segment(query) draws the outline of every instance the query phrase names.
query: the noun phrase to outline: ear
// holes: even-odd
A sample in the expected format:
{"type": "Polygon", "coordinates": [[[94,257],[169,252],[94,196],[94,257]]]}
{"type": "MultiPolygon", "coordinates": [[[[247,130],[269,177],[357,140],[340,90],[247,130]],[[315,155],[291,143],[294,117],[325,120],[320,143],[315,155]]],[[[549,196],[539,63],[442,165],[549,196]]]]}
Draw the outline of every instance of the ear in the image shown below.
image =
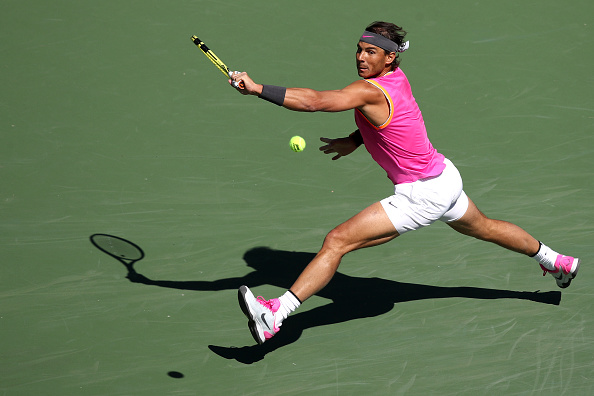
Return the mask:
{"type": "Polygon", "coordinates": [[[396,58],[397,57],[397,53],[395,52],[390,52],[387,56],[386,54],[386,59],[385,64],[388,65],[392,63],[396,58]]]}

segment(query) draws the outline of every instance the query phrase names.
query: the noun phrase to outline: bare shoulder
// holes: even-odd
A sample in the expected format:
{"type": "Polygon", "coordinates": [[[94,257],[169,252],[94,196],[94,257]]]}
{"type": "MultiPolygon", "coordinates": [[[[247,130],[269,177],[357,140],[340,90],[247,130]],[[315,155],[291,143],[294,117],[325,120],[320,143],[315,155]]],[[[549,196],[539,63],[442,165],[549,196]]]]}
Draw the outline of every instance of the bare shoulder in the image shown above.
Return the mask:
{"type": "Polygon", "coordinates": [[[363,79],[361,79],[353,82],[344,88],[344,90],[350,89],[355,90],[362,91],[360,92],[365,92],[369,91],[369,92],[373,91],[373,85],[363,79]]]}
{"type": "Polygon", "coordinates": [[[357,95],[363,99],[364,104],[374,104],[383,103],[385,99],[383,94],[381,90],[375,85],[363,79],[357,80],[347,86],[343,90],[349,91],[351,93],[357,95]]]}

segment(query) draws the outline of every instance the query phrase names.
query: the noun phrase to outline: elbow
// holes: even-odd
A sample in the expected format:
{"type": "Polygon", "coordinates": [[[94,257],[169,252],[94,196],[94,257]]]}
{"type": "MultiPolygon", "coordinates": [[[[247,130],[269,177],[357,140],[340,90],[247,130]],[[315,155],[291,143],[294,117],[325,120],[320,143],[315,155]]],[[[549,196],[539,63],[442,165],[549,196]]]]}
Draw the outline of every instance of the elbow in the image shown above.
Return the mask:
{"type": "Polygon", "coordinates": [[[306,112],[314,112],[325,111],[326,107],[321,98],[320,98],[316,96],[311,98],[304,103],[303,104],[303,111],[306,112]]]}
{"type": "Polygon", "coordinates": [[[312,103],[307,103],[303,105],[302,110],[304,112],[312,112],[310,113],[321,111],[321,110],[319,107],[312,103]]]}
{"type": "Polygon", "coordinates": [[[308,112],[312,113],[314,112],[321,111],[321,109],[314,103],[307,101],[309,102],[302,102],[296,105],[286,105],[284,106],[292,110],[300,112],[308,112]]]}
{"type": "Polygon", "coordinates": [[[298,89],[297,93],[288,90],[284,105],[285,107],[295,111],[306,112],[328,111],[327,110],[329,104],[327,99],[320,92],[309,89],[298,89]]]}

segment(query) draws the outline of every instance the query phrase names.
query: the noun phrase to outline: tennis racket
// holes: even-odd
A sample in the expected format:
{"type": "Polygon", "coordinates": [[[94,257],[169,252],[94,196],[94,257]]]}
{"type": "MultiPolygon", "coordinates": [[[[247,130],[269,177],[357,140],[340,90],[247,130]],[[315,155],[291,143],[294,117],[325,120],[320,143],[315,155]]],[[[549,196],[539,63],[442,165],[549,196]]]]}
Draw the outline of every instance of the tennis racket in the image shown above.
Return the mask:
{"type": "MultiPolygon", "coordinates": [[[[232,73],[226,65],[216,56],[214,52],[207,47],[206,44],[195,35],[194,34],[191,38],[194,43],[206,56],[225,76],[227,79],[231,77],[232,73]]],[[[242,89],[244,88],[244,84],[242,83],[233,82],[233,86],[237,88],[238,87],[242,89]]]]}

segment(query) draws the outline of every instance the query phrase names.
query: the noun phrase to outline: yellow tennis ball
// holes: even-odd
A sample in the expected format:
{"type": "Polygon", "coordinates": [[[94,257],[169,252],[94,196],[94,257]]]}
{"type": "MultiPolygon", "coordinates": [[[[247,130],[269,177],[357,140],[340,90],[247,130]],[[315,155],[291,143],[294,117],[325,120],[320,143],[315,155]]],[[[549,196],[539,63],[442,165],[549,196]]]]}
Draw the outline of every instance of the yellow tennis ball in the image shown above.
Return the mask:
{"type": "Polygon", "coordinates": [[[290,140],[289,144],[291,149],[295,152],[300,152],[304,150],[306,146],[306,142],[305,141],[302,137],[298,136],[293,136],[290,140]]]}

